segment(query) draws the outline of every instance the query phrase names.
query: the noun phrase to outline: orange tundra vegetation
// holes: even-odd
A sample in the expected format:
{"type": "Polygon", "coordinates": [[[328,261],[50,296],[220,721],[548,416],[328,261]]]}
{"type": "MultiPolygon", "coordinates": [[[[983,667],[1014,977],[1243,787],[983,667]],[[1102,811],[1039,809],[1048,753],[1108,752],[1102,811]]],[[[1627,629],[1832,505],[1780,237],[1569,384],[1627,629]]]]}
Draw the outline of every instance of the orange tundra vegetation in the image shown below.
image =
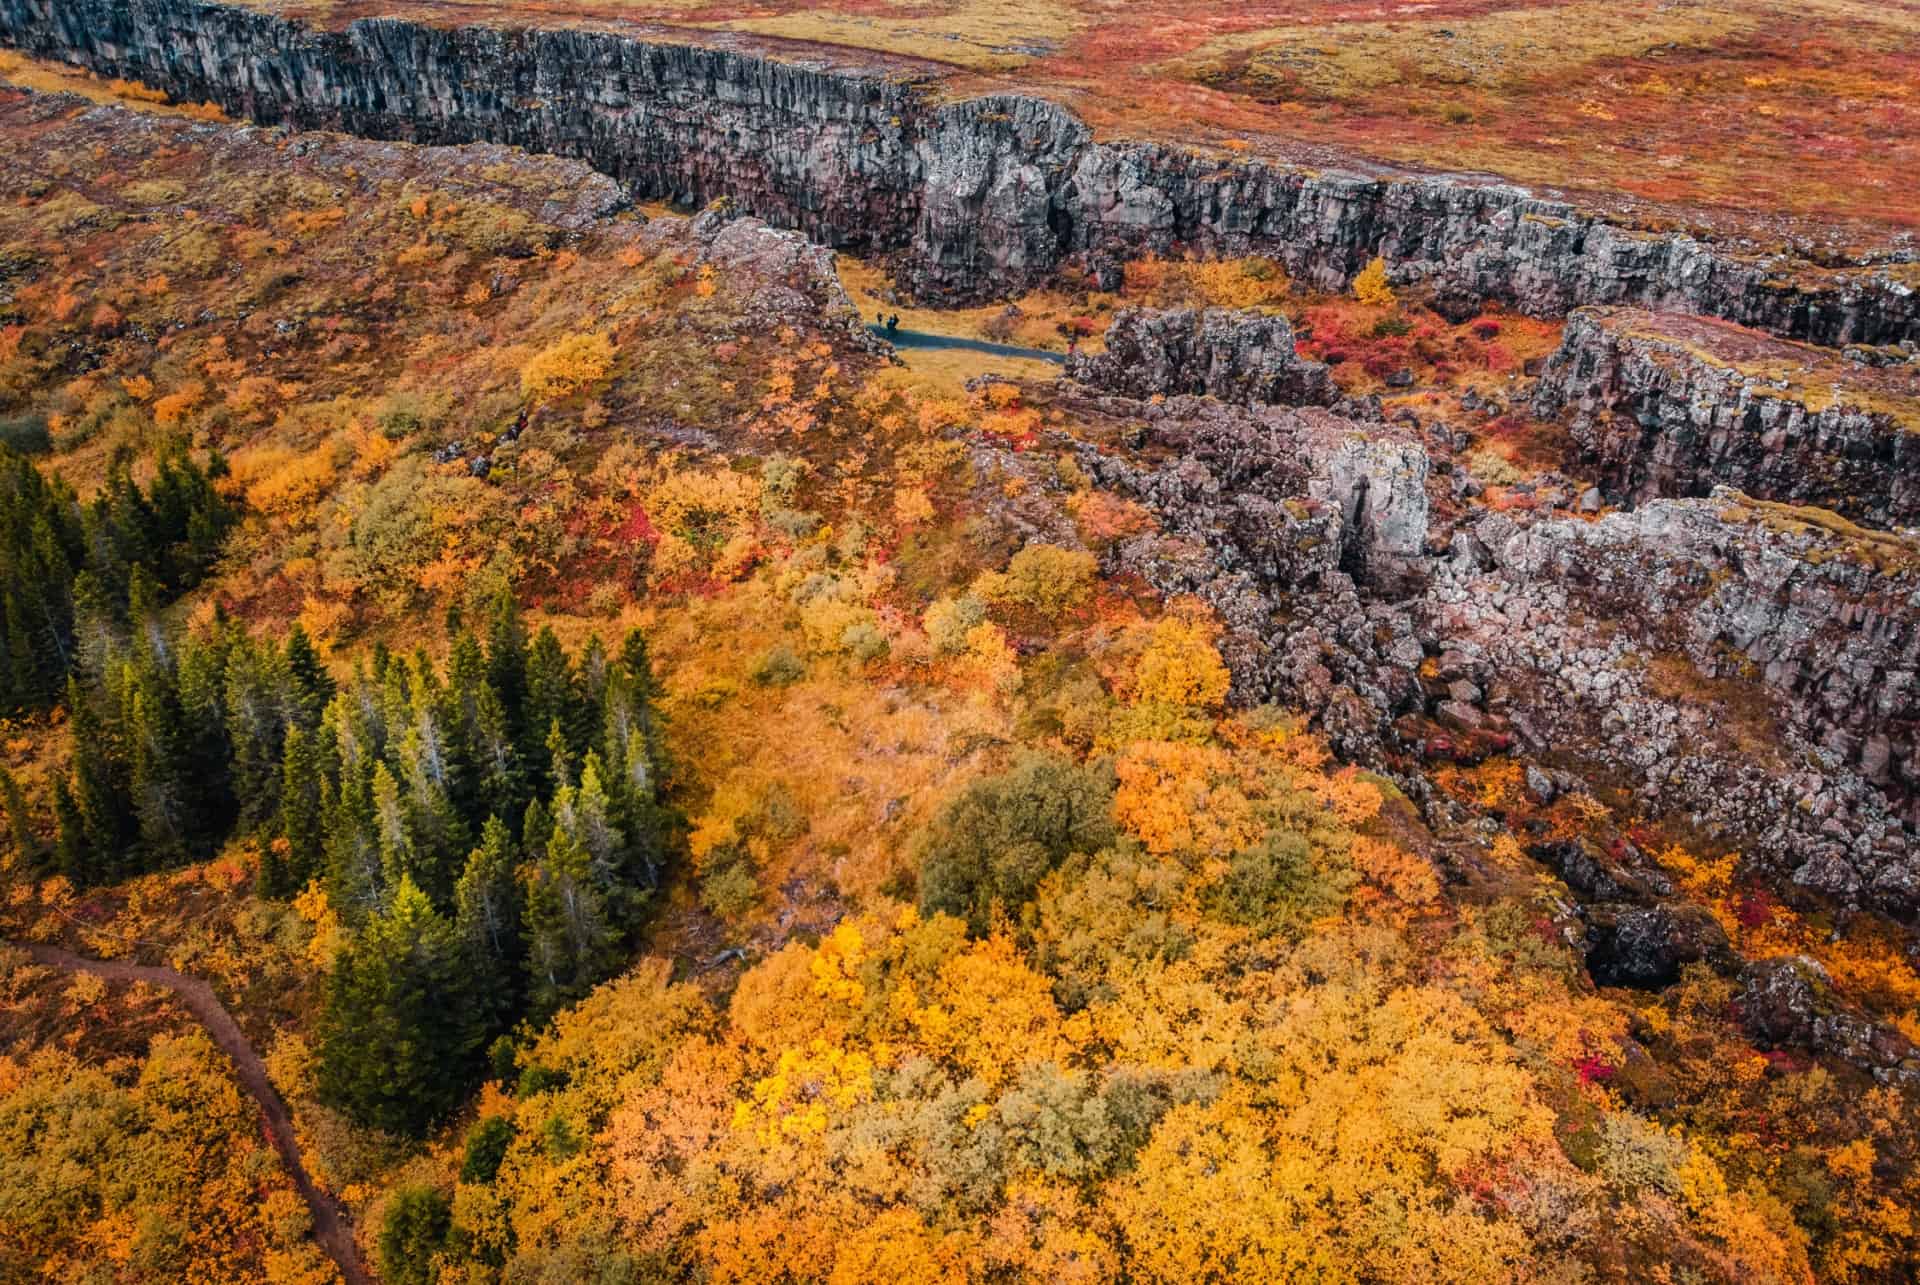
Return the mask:
{"type": "MultiPolygon", "coordinates": [[[[1914,1262],[1920,1169],[1914,1101],[1836,1062],[1756,1049],[1736,1021],[1734,984],[1703,966],[1656,994],[1593,987],[1564,896],[1494,813],[1570,836],[1612,815],[1591,793],[1527,816],[1522,770],[1502,758],[1435,777],[1491,823],[1436,834],[1391,779],[1339,764],[1302,718],[1236,691],[1218,618],[1113,571],[1119,545],[1158,530],[1142,503],[1094,486],[1059,436],[1094,433],[1044,382],[883,365],[842,324],[835,290],[777,259],[716,262],[676,217],[547,223],[543,210],[585,208],[583,171],[553,159],[159,125],[135,147],[100,113],[50,113],[1,95],[0,240],[21,270],[0,352],[5,395],[47,412],[45,451],[16,461],[136,513],[167,452],[188,452],[233,522],[196,582],[122,584],[77,704],[54,696],[0,728],[0,934],[175,966],[216,987],[290,1104],[309,1171],[351,1214],[362,1256],[389,1282],[497,1282],[1884,1281],[1914,1262]],[[218,770],[231,786],[232,822],[190,847],[172,803],[218,770]],[[434,1095],[416,1114],[390,1110],[403,1063],[434,1095]],[[146,737],[97,726],[124,705],[146,737]]],[[[0,952],[0,1279],[328,1281],[291,1188],[212,1045],[153,994],[81,982],[0,952]]],[[[1508,374],[1553,328],[1501,315],[1448,326],[1380,283],[1371,298],[1315,300],[1305,344],[1358,386],[1405,366],[1508,374]]],[[[1654,847],[1676,880],[1754,954],[1803,953],[1910,1024],[1920,987],[1886,944],[1756,904],[1730,862],[1654,847]]],[[[1053,66],[1123,44],[1156,59],[1290,15],[1174,6],[1169,30],[1075,8],[1053,66]]],[[[1303,304],[1272,263],[1147,260],[1117,300],[1303,304]]],[[[994,6],[937,5],[873,22],[998,25],[994,6]]],[[[1408,22],[1500,22],[1485,6],[1446,5],[1408,22]]]]}

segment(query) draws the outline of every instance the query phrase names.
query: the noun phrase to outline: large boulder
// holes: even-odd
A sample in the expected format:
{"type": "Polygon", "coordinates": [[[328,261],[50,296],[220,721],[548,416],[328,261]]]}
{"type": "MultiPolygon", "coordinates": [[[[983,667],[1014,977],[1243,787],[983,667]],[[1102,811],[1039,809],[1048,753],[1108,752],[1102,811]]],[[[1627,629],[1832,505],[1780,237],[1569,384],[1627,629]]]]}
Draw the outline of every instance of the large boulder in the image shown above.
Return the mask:
{"type": "Polygon", "coordinates": [[[1169,310],[1129,309],[1118,312],[1107,333],[1105,351],[1096,354],[1076,353],[1068,362],[1069,377],[1102,391],[1139,399],[1185,394],[1210,396],[1240,404],[1325,405],[1337,398],[1327,366],[1299,358],[1287,318],[1258,312],[1210,308],[1169,310]]]}
{"type": "Polygon", "coordinates": [[[1801,956],[1754,961],[1741,970],[1738,1008],[1747,1030],[1763,1047],[1803,1049],[1816,1054],[1837,1057],[1874,1075],[1878,1080],[1920,1087],[1920,1051],[1900,1032],[1876,1023],[1845,1005],[1833,991],[1824,970],[1814,960],[1801,956]]]}
{"type": "Polygon", "coordinates": [[[1654,989],[1677,983],[1684,965],[1703,962],[1720,969],[1730,969],[1734,958],[1724,929],[1702,908],[1681,904],[1663,904],[1651,906],[1595,906],[1589,911],[1587,964],[1597,984],[1654,989]]]}

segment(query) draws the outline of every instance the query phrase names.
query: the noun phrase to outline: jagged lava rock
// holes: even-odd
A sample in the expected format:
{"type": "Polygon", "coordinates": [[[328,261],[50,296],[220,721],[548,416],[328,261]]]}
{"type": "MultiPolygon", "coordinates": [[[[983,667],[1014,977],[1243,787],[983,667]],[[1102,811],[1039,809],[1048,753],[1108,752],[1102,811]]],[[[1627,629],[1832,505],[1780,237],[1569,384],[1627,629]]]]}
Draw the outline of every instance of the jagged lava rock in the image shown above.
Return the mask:
{"type": "Polygon", "coordinates": [[[1815,1053],[1837,1057],[1869,1072],[1876,1080],[1920,1088],[1920,1052],[1900,1031],[1878,1024],[1846,1005],[1833,991],[1828,977],[1817,962],[1803,955],[1754,961],[1741,970],[1738,1008],[1745,1025],[1765,1047],[1805,1048],[1815,1053]]]}
{"type": "Polygon", "coordinates": [[[1730,972],[1735,959],[1725,931],[1706,909],[1678,903],[1647,906],[1600,905],[1588,909],[1588,967],[1596,983],[1654,989],[1676,983],[1683,965],[1703,962],[1730,972]]]}
{"type": "Polygon", "coordinates": [[[1135,398],[1182,394],[1205,395],[1242,404],[1316,405],[1329,403],[1338,397],[1327,366],[1299,357],[1290,323],[1283,316],[1220,308],[1167,310],[1131,308],[1116,313],[1105,336],[1104,352],[1079,352],[1068,358],[1067,373],[1072,379],[1104,391],[1135,398]]]}
{"type": "Polygon", "coordinates": [[[1358,761],[1379,762],[1390,721],[1419,702],[1418,666],[1423,655],[1411,613],[1394,602],[1421,567],[1411,552],[1424,543],[1428,510],[1426,456],[1421,446],[1382,421],[1358,421],[1317,408],[1236,408],[1209,398],[1175,397],[1162,403],[1089,396],[1067,399],[1081,420],[1112,422],[1129,440],[1124,453],[1062,436],[1057,441],[1099,485],[1136,498],[1155,513],[1162,530],[1123,541],[1108,554],[1109,572],[1137,575],[1163,594],[1195,594],[1214,606],[1228,630],[1221,643],[1241,699],[1287,703],[1315,714],[1340,753],[1358,761]]]}

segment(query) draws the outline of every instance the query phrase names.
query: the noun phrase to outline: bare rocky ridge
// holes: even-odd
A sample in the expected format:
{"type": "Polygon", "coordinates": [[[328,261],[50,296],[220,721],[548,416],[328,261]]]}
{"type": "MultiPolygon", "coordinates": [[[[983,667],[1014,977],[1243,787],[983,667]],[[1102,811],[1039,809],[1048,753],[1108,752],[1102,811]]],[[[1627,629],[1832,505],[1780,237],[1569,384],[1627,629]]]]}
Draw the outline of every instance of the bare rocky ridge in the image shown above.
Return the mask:
{"type": "Polygon", "coordinates": [[[1721,483],[1758,497],[1823,505],[1862,521],[1891,526],[1920,522],[1920,359],[1900,350],[1873,356],[1887,364],[1869,366],[1826,350],[1788,343],[1707,319],[1657,315],[1630,309],[1582,309],[1570,316],[1561,346],[1543,369],[1532,401],[1536,414],[1569,416],[1575,440],[1611,496],[1631,503],[1664,496],[1703,495],[1721,483]]]}
{"type": "Polygon", "coordinates": [[[1323,288],[1342,285],[1375,255],[1385,255],[1398,281],[1425,281],[1466,304],[1497,297],[1544,316],[1582,305],[1626,303],[1707,314],[1828,345],[1920,339],[1920,269],[1908,261],[1823,270],[1776,253],[1624,228],[1518,188],[1457,178],[1321,172],[1254,160],[1220,158],[1149,143],[1098,142],[1070,111],[1039,99],[1004,96],[945,103],[911,80],[831,70],[737,52],[578,29],[443,28],[392,18],[357,20],[341,32],[321,32],[261,11],[196,0],[0,0],[0,41],[109,75],[140,79],[185,100],[210,100],[251,119],[431,143],[498,142],[585,159],[643,196],[700,204],[725,195],[756,216],[831,246],[898,252],[903,280],[925,298],[981,298],[1018,292],[1074,257],[1105,280],[1127,255],[1177,246],[1276,256],[1296,278],[1323,288]]]}
{"type": "Polygon", "coordinates": [[[1327,366],[1297,356],[1292,328],[1284,316],[1209,307],[1205,309],[1124,309],[1115,315],[1105,335],[1104,352],[1074,354],[1067,362],[1068,377],[1102,390],[1136,398],[1183,394],[1206,395],[1233,402],[1296,405],[1326,404],[1338,398],[1327,366]]]}

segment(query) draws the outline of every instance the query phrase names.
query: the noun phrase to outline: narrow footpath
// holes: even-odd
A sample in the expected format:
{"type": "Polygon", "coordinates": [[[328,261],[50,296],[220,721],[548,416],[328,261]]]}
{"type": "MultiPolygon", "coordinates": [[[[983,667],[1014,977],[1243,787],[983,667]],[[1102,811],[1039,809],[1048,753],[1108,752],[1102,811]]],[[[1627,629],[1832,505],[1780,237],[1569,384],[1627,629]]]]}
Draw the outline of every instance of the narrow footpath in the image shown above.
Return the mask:
{"type": "Polygon", "coordinates": [[[1065,355],[1054,351],[1003,344],[949,335],[905,329],[890,329],[886,326],[869,323],[866,328],[870,333],[900,348],[965,350],[999,356],[1035,359],[1064,365],[1065,355]]]}
{"type": "Polygon", "coordinates": [[[360,1259],[350,1225],[336,1203],[313,1183],[303,1163],[289,1110],[274,1087],[256,1050],[205,981],[168,968],[83,957],[51,945],[28,943],[17,945],[39,963],[68,971],[91,973],[109,981],[142,981],[177,993],[235,1065],[241,1085],[259,1104],[269,1138],[311,1212],[315,1240],[338,1267],[347,1285],[373,1285],[373,1279],[360,1259]]]}

